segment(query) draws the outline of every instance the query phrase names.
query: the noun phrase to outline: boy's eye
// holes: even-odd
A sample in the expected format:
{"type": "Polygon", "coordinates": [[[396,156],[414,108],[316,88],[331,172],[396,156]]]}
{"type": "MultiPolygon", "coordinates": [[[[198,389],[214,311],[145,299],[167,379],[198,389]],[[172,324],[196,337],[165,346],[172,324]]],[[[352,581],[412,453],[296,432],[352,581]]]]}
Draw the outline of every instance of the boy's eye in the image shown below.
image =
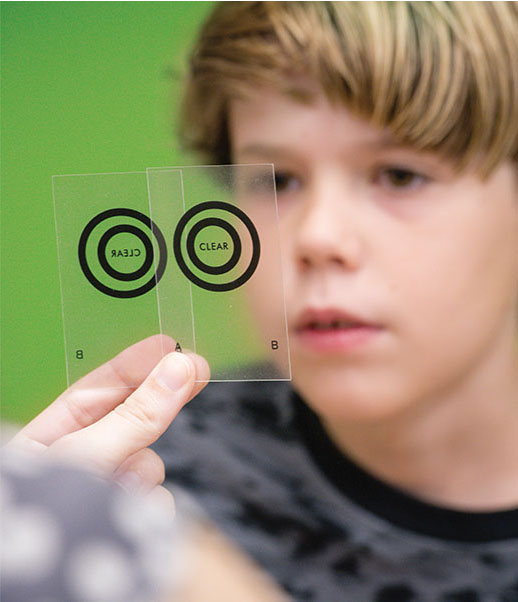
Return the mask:
{"type": "MultiPolygon", "coordinates": [[[[264,194],[268,194],[272,192],[272,174],[270,169],[263,173],[261,172],[254,174],[249,178],[243,178],[239,183],[242,193],[255,196],[264,194]]],[[[287,172],[275,171],[274,180],[277,194],[289,192],[297,189],[300,183],[299,179],[295,176],[287,172]]]]}
{"type": "Polygon", "coordinates": [[[427,177],[409,169],[401,167],[387,167],[379,169],[379,170],[376,176],[377,183],[378,183],[391,189],[412,190],[418,187],[427,181],[427,177]]]}
{"type": "Polygon", "coordinates": [[[276,171],[275,176],[275,182],[277,193],[288,192],[295,190],[299,187],[300,183],[298,178],[292,174],[288,172],[276,171]]]}

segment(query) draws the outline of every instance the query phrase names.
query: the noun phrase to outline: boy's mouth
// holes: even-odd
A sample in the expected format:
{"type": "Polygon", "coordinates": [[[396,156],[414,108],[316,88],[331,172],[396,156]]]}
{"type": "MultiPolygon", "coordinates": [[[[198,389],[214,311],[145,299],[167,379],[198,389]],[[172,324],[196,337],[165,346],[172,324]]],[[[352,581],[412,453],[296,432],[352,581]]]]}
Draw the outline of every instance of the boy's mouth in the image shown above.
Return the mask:
{"type": "Polygon", "coordinates": [[[373,339],[381,330],[381,326],[355,314],[338,309],[327,308],[323,309],[308,309],[302,312],[295,322],[295,335],[297,339],[304,347],[316,352],[339,352],[350,351],[364,345],[373,339]]]}
{"type": "Polygon", "coordinates": [[[333,330],[360,327],[379,327],[379,325],[375,324],[367,319],[359,316],[351,312],[339,309],[327,308],[317,309],[319,308],[309,308],[300,313],[296,321],[297,330],[303,329],[326,330],[333,330]]]}
{"type": "Polygon", "coordinates": [[[362,326],[362,324],[355,322],[344,320],[334,320],[330,322],[322,322],[312,321],[302,328],[315,331],[324,331],[335,330],[348,329],[362,326]]]}

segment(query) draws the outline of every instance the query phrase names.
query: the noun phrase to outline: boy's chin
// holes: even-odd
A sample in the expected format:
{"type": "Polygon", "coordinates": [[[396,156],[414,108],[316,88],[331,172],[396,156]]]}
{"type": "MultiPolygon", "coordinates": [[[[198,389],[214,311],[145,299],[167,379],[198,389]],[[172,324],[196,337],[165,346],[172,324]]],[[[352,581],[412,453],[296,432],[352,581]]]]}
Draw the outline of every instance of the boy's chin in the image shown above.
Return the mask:
{"type": "Polygon", "coordinates": [[[323,419],[331,421],[354,423],[372,423],[393,418],[405,411],[411,404],[408,393],[401,390],[401,387],[387,385],[386,380],[375,376],[371,378],[359,377],[355,378],[350,375],[328,373],[317,375],[307,372],[297,374],[296,366],[293,372],[293,385],[301,397],[309,407],[323,419]]]}

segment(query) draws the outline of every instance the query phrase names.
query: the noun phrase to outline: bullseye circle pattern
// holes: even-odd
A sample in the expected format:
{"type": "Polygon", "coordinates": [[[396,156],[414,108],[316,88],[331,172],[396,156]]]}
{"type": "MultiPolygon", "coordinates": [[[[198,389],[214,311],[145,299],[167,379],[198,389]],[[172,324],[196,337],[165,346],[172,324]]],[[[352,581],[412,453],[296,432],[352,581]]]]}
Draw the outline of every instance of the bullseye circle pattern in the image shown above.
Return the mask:
{"type": "MultiPolygon", "coordinates": [[[[256,270],[260,256],[260,240],[256,229],[253,223],[245,213],[234,205],[221,201],[207,201],[194,206],[185,213],[179,221],[174,233],[173,247],[177,263],[184,275],[192,282],[201,288],[212,291],[219,292],[229,291],[238,288],[248,281],[256,270]],[[181,245],[181,239],[189,221],[202,211],[217,209],[233,214],[241,220],[249,232],[252,242],[252,256],[248,265],[240,276],[229,282],[216,283],[205,281],[190,270],[183,256],[181,245]]],[[[219,218],[206,218],[196,223],[191,229],[187,237],[187,252],[192,262],[203,272],[213,274],[224,274],[231,270],[238,262],[241,255],[242,245],[237,232],[232,225],[219,218]],[[232,238],[234,249],[231,258],[224,264],[220,266],[210,266],[206,264],[195,254],[194,240],[200,230],[209,226],[218,226],[226,230],[232,238]]]]}
{"type": "MultiPolygon", "coordinates": [[[[154,222],[145,214],[129,208],[115,208],[101,212],[92,219],[83,230],[78,244],[78,254],[80,266],[87,280],[98,290],[107,295],[118,298],[133,298],[144,294],[153,288],[163,275],[167,262],[167,246],[163,235],[154,222]],[[159,252],[158,264],[155,272],[147,282],[136,288],[128,290],[120,290],[106,285],[95,276],[88,263],[86,249],[88,240],[94,229],[107,219],[120,216],[131,218],[140,222],[150,229],[155,238],[159,252]]],[[[100,265],[107,274],[118,281],[132,281],[142,277],[148,272],[153,263],[154,254],[151,240],[147,233],[130,224],[121,224],[108,229],[102,236],[97,249],[97,255],[100,265]],[[110,239],[121,232],[131,233],[139,238],[145,247],[145,258],[142,266],[133,272],[126,273],[115,270],[109,264],[106,258],[106,247],[110,239]]]]}
{"type": "Polygon", "coordinates": [[[188,254],[193,264],[205,273],[214,274],[224,274],[231,270],[238,262],[241,255],[242,247],[238,233],[232,225],[222,219],[216,218],[206,218],[196,223],[189,232],[187,239],[186,246],[188,254]],[[232,239],[233,245],[233,253],[231,257],[226,263],[219,266],[212,266],[205,263],[196,255],[195,246],[195,239],[198,233],[203,229],[210,226],[217,226],[225,230],[229,234],[232,239]]]}
{"type": "Polygon", "coordinates": [[[98,245],[98,259],[105,272],[117,280],[126,281],[131,281],[136,280],[145,275],[152,265],[153,261],[153,251],[152,244],[147,235],[138,228],[129,224],[121,224],[111,228],[104,233],[98,245]],[[115,235],[124,232],[132,234],[139,238],[145,247],[145,258],[143,264],[139,269],[132,272],[122,272],[114,269],[109,263],[106,257],[106,248],[109,241],[115,235]]]}

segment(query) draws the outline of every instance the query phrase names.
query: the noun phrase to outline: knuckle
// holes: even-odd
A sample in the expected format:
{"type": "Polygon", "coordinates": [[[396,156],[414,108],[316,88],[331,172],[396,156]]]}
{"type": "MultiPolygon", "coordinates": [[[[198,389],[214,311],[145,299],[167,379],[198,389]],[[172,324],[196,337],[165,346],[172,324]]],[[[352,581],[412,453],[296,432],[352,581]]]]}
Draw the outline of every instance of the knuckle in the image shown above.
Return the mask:
{"type": "Polygon", "coordinates": [[[158,436],[160,432],[159,422],[156,410],[156,403],[152,395],[147,395],[145,399],[139,398],[129,398],[123,403],[116,407],[114,410],[121,418],[128,422],[131,426],[136,428],[147,435],[158,436]]]}
{"type": "Polygon", "coordinates": [[[67,411],[80,429],[84,428],[94,422],[96,418],[90,411],[87,405],[83,404],[81,395],[75,392],[71,392],[71,394],[63,398],[62,400],[67,411]]]}

